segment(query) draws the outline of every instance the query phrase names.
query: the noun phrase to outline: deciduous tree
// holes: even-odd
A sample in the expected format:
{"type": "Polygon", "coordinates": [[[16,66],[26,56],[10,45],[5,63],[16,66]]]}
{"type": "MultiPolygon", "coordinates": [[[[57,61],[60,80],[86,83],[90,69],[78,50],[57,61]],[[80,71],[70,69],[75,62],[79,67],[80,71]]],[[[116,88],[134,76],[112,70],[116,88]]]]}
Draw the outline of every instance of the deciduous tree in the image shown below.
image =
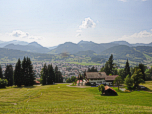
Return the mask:
{"type": "Polygon", "coordinates": [[[137,68],[135,68],[135,72],[134,73],[131,77],[134,81],[134,88],[138,88],[140,83],[144,83],[144,80],[142,79],[143,77],[143,73],[142,75],[141,69],[137,68]]]}
{"type": "Polygon", "coordinates": [[[118,90],[119,90],[119,86],[123,83],[122,80],[121,76],[117,76],[114,81],[114,83],[118,86],[118,90]]]}

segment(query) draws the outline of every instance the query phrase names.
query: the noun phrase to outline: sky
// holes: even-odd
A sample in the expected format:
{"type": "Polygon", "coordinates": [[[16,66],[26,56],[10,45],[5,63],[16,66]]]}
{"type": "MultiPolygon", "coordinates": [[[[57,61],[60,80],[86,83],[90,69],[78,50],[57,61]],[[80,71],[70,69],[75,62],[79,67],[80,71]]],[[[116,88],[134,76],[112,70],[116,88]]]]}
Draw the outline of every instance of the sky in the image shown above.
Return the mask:
{"type": "Polygon", "coordinates": [[[22,41],[31,42],[35,41],[42,45],[46,47],[50,47],[58,45],[66,42],[70,42],[77,43],[82,40],[87,41],[92,41],[96,43],[106,43],[114,41],[126,41],[130,43],[148,43],[152,42],[152,0],[0,0],[0,40],[3,41],[19,40],[22,41]]]}

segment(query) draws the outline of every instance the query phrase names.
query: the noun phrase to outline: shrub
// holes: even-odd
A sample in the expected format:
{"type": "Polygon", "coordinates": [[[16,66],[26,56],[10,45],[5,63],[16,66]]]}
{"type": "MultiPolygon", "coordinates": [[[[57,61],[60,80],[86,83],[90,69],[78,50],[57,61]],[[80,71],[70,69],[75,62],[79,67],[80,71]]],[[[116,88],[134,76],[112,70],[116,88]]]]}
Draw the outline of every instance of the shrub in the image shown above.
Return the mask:
{"type": "Polygon", "coordinates": [[[127,86],[128,89],[130,89],[133,85],[134,80],[131,78],[130,77],[128,74],[127,77],[126,77],[124,82],[127,86]]]}
{"type": "Polygon", "coordinates": [[[102,84],[98,86],[99,93],[100,92],[102,92],[102,94],[105,89],[104,84],[103,86],[102,84]]]}
{"type": "Polygon", "coordinates": [[[5,87],[8,83],[7,79],[1,79],[0,77],[0,88],[5,88],[5,87]]]}

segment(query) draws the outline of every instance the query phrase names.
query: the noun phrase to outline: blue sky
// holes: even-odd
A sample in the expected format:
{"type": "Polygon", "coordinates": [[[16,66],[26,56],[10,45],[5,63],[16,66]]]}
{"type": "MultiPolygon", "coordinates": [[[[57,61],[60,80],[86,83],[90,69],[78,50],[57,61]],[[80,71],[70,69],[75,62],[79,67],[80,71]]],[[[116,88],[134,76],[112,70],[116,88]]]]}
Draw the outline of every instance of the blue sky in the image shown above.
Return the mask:
{"type": "Polygon", "coordinates": [[[122,40],[126,41],[130,43],[148,43],[152,42],[152,0],[0,0],[0,40],[4,41],[17,40],[25,41],[29,42],[36,41],[42,45],[48,47],[57,45],[68,41],[72,42],[77,43],[81,40],[88,41],[92,41],[98,43],[105,43],[115,41],[122,40]]]}

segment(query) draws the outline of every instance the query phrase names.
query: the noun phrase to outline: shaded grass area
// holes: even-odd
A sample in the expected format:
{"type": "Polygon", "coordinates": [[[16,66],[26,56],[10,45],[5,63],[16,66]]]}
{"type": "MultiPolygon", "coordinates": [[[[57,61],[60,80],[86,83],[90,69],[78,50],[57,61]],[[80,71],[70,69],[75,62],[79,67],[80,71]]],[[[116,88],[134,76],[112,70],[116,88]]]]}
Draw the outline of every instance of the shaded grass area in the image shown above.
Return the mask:
{"type": "Polygon", "coordinates": [[[37,86],[30,88],[23,88],[25,87],[19,88],[11,88],[11,87],[4,89],[0,89],[0,113],[27,113],[25,114],[32,113],[42,113],[40,114],[49,113],[70,113],[68,114],[75,113],[127,113],[151,113],[152,111],[152,94],[146,91],[134,91],[130,93],[124,93],[120,91],[115,87],[112,89],[114,89],[118,92],[118,96],[101,96],[101,95],[100,91],[99,93],[97,87],[83,88],[67,87],[66,85],[68,84],[59,84],[57,85],[37,86]]]}

